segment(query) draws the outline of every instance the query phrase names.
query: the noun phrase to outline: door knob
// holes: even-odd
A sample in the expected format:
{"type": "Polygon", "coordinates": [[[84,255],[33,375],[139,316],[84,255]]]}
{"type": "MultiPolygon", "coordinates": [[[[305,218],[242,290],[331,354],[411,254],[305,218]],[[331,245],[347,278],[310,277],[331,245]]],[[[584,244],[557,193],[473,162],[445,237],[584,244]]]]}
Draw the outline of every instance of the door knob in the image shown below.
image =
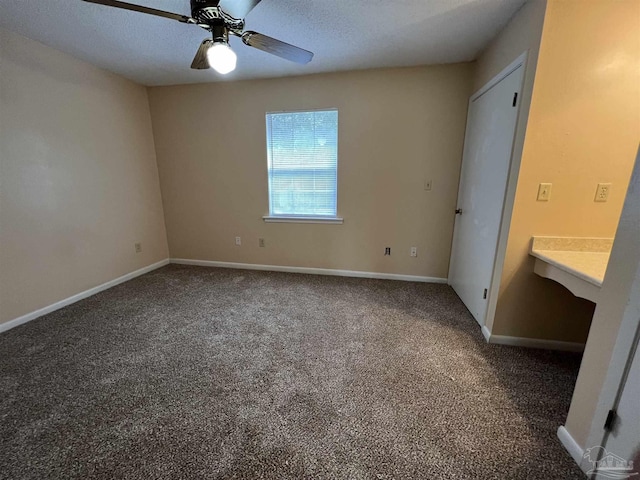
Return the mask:
{"type": "Polygon", "coordinates": [[[462,210],[461,208],[457,208],[455,211],[456,216],[457,215],[461,215],[462,214],[462,210]]]}

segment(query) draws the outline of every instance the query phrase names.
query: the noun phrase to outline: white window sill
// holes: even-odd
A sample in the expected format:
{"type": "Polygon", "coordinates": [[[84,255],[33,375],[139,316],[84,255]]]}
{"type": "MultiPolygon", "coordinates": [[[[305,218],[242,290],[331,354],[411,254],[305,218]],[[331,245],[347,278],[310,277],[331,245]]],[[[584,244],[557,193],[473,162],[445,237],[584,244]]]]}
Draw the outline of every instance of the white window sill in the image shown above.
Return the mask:
{"type": "Polygon", "coordinates": [[[324,224],[343,224],[343,218],[339,217],[315,217],[311,216],[307,217],[303,216],[263,216],[263,220],[267,223],[291,223],[324,224]]]}

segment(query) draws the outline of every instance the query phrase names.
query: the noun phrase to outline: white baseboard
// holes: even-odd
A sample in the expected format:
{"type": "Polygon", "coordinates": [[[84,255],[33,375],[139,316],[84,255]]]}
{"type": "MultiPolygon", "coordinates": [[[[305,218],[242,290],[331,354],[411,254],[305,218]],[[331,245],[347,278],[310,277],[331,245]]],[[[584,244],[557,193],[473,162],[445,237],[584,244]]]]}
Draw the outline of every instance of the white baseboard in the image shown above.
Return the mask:
{"type": "Polygon", "coordinates": [[[447,278],[395,274],[371,272],[332,269],[301,267],[252,264],[201,260],[172,258],[171,263],[175,264],[225,268],[268,271],[309,274],[336,276],[379,279],[408,281],[430,283],[447,284],[447,278]]]}
{"type": "Polygon", "coordinates": [[[481,331],[487,343],[491,343],[490,341],[491,337],[491,333],[485,325],[484,324],[481,328],[481,331]]]}
{"type": "Polygon", "coordinates": [[[584,451],[571,435],[568,430],[564,426],[560,426],[557,431],[557,435],[560,441],[564,447],[568,452],[577,464],[580,466],[584,456],[584,451]]]}
{"type": "Polygon", "coordinates": [[[0,333],[28,322],[32,320],[74,303],[117,285],[169,264],[169,258],[129,273],[115,279],[79,293],[50,305],[19,317],[4,323],[0,324],[0,333]]]}
{"type": "Polygon", "coordinates": [[[542,349],[575,352],[583,352],[586,344],[579,343],[524,337],[519,337],[494,335],[488,330],[486,326],[482,326],[482,333],[487,342],[487,343],[523,347],[542,349]]]}

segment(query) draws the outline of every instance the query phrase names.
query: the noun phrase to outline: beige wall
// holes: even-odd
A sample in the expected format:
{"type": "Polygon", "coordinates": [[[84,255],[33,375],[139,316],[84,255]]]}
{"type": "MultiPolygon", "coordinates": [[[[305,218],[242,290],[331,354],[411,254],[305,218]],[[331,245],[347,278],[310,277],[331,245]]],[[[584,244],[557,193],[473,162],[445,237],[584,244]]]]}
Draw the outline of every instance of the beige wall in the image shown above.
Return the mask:
{"type": "Polygon", "coordinates": [[[165,258],[168,254],[147,96],[144,88],[35,42],[0,28],[0,323],[8,321],[165,258]],[[134,242],[142,242],[143,253],[135,254],[134,242]]]}
{"type": "Polygon", "coordinates": [[[504,29],[494,38],[477,59],[473,82],[475,92],[499,73],[520,55],[524,52],[528,52],[528,58],[525,84],[525,92],[531,93],[535,72],[543,25],[547,0],[529,0],[511,19],[504,29]]]}
{"type": "MultiPolygon", "coordinates": [[[[632,286],[637,275],[640,258],[640,152],[639,151],[634,174],[627,196],[617,232],[601,294],[601,299],[596,307],[571,405],[565,425],[570,434],[583,449],[592,446],[586,443],[596,410],[621,324],[633,293],[632,286]]],[[[598,428],[593,429],[596,437],[603,432],[604,419],[600,417],[598,428]]],[[[604,411],[611,407],[611,401],[604,411]]],[[[611,397],[616,392],[609,392],[611,397]]]]}
{"type": "Polygon", "coordinates": [[[151,88],[149,93],[171,257],[177,258],[352,270],[443,277],[447,275],[468,97],[471,92],[472,64],[379,70],[215,84],[151,88]],[[265,111],[316,109],[335,106],[339,111],[338,214],[344,217],[344,225],[265,224],[261,217],[268,213],[267,164],[265,138],[265,111]],[[424,191],[425,176],[433,180],[433,191],[424,191]],[[418,258],[409,257],[410,246],[418,246],[418,258]],[[392,247],[392,257],[383,257],[385,245],[392,247]],[[242,247],[234,246],[234,236],[242,236],[242,247]],[[258,248],[258,237],[266,238],[266,248],[258,248]]]}
{"type": "Polygon", "coordinates": [[[575,297],[558,284],[533,274],[533,259],[528,254],[531,235],[614,237],[640,135],[640,34],[638,28],[640,5],[637,0],[615,1],[550,0],[547,7],[534,88],[497,308],[492,334],[582,342],[586,340],[594,304],[575,297]],[[596,185],[600,182],[613,183],[608,203],[594,203],[596,185]],[[551,202],[536,202],[539,182],[552,182],[551,202]]]}

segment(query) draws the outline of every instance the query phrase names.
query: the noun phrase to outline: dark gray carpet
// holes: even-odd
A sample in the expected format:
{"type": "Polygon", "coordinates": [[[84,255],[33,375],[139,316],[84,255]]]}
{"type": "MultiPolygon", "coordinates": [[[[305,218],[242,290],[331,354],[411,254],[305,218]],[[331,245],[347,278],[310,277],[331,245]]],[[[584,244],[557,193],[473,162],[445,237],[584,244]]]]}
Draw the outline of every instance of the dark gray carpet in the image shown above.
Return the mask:
{"type": "Polygon", "coordinates": [[[449,286],[399,282],[176,266],[168,266],[0,335],[0,479],[103,478],[161,479],[176,478],[497,479],[563,479],[584,478],[554,434],[566,415],[580,360],[579,355],[486,345],[476,324],[449,286]]]}

